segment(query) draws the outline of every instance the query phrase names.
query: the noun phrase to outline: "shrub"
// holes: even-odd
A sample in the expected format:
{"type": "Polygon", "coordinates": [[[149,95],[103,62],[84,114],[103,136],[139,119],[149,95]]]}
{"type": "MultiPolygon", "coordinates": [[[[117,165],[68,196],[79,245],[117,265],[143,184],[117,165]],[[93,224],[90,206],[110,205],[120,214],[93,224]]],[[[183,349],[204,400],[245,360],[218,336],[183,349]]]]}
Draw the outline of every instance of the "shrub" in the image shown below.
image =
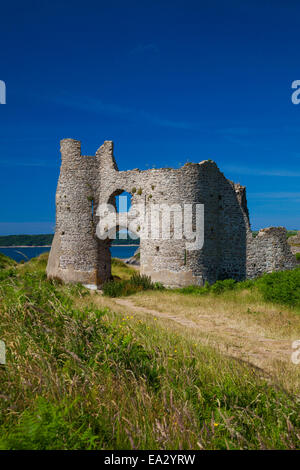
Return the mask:
{"type": "Polygon", "coordinates": [[[207,285],[203,287],[192,285],[181,288],[175,290],[175,291],[182,294],[188,295],[192,294],[193,295],[200,295],[205,294],[209,292],[209,285],[207,285]]]}
{"type": "Polygon", "coordinates": [[[204,286],[200,287],[201,286],[189,286],[176,290],[180,293],[185,294],[189,294],[202,295],[211,293],[216,294],[220,294],[226,291],[235,289],[238,285],[238,284],[235,280],[231,279],[228,279],[224,280],[220,280],[215,282],[214,284],[210,285],[206,282],[204,286]]]}
{"type": "Polygon", "coordinates": [[[270,274],[265,274],[260,278],[255,281],[255,284],[263,295],[264,300],[294,306],[300,306],[300,268],[292,269],[294,270],[274,272],[270,274]]]}
{"type": "Polygon", "coordinates": [[[296,253],[295,258],[296,256],[296,260],[300,262],[300,253],[296,253]]]}
{"type": "Polygon", "coordinates": [[[217,294],[219,294],[225,291],[232,290],[236,287],[237,284],[235,280],[233,279],[227,279],[220,281],[220,280],[215,282],[210,288],[210,292],[217,294]]]}
{"type": "Polygon", "coordinates": [[[183,294],[203,295],[208,294],[219,294],[236,289],[258,289],[262,295],[264,300],[267,301],[288,305],[294,307],[300,307],[300,268],[295,268],[294,270],[282,271],[267,273],[260,277],[260,278],[238,282],[232,279],[227,279],[223,281],[218,281],[211,285],[206,284],[204,287],[194,286],[190,286],[178,289],[176,291],[183,294]]]}
{"type": "Polygon", "coordinates": [[[237,283],[236,284],[236,288],[241,289],[249,289],[253,288],[255,284],[255,280],[253,279],[246,279],[248,280],[241,281],[237,283]]]}

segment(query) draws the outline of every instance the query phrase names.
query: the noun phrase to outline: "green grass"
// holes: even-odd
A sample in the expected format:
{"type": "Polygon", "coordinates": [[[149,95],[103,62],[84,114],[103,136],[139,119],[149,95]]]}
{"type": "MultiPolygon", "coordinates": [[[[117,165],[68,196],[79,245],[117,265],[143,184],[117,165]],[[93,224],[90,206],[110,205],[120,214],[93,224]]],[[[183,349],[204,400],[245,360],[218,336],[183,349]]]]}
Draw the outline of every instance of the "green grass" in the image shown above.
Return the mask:
{"type": "Polygon", "coordinates": [[[235,280],[231,279],[227,279],[222,281],[216,281],[214,284],[210,285],[207,283],[202,287],[193,285],[181,288],[175,289],[176,292],[189,295],[203,295],[212,293],[215,294],[219,294],[229,290],[237,289],[238,284],[235,280]]]}
{"type": "Polygon", "coordinates": [[[15,276],[15,270],[13,269],[17,264],[15,261],[8,257],[0,253],[0,280],[8,278],[6,277],[11,277],[15,276]]]}
{"type": "Polygon", "coordinates": [[[269,449],[299,449],[300,415],[299,397],[293,396],[274,385],[263,373],[247,364],[222,355],[211,348],[195,343],[190,339],[169,330],[153,319],[140,320],[132,315],[115,313],[107,309],[97,309],[93,303],[94,295],[80,285],[66,286],[59,282],[45,280],[46,255],[11,269],[13,275],[6,270],[0,284],[0,338],[5,341],[7,348],[7,365],[0,370],[0,449],[269,449]]]}
{"type": "Polygon", "coordinates": [[[254,280],[249,280],[238,282],[232,279],[228,279],[223,281],[218,281],[212,285],[206,284],[204,287],[192,286],[176,289],[176,292],[188,295],[193,295],[220,294],[228,291],[242,289],[258,289],[265,301],[287,305],[300,309],[300,268],[298,267],[292,270],[276,272],[265,274],[254,280]]]}
{"type": "Polygon", "coordinates": [[[12,259],[4,255],[5,254],[0,253],[0,267],[1,271],[3,269],[9,268],[16,265],[16,262],[12,259]]]}

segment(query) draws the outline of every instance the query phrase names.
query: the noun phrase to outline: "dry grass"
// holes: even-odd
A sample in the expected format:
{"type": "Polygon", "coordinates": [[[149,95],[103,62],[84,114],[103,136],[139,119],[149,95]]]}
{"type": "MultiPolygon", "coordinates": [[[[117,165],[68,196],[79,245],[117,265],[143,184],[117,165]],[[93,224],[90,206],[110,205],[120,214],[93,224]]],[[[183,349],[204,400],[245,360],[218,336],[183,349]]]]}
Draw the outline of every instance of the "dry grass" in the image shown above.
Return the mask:
{"type": "MultiPolygon", "coordinates": [[[[278,360],[272,370],[267,368],[267,359],[263,360],[261,368],[255,366],[255,348],[262,344],[265,349],[271,331],[274,336],[281,326],[267,326],[268,322],[253,320],[247,308],[265,308],[271,323],[273,314],[280,311],[270,309],[258,298],[248,299],[244,291],[236,299],[232,293],[205,297],[187,296],[172,292],[149,291],[124,299],[111,299],[77,286],[68,286],[46,280],[44,273],[46,258],[40,258],[17,268],[13,277],[8,274],[0,283],[0,335],[5,341],[8,349],[7,364],[0,376],[0,448],[17,449],[219,449],[294,449],[300,446],[299,402],[296,396],[286,392],[283,387],[292,392],[296,384],[295,379],[285,360],[278,360]],[[244,312],[238,316],[238,302],[244,312]]],[[[283,331],[275,341],[288,341],[292,334],[286,322],[299,319],[288,309],[283,312],[283,331]]],[[[264,351],[260,351],[258,357],[262,360],[264,351]]]]}
{"type": "MultiPolygon", "coordinates": [[[[145,291],[123,299],[111,299],[100,295],[96,293],[93,300],[99,309],[107,307],[126,316],[132,314],[144,320],[152,316],[159,320],[171,332],[175,329],[177,333],[191,336],[192,341],[211,346],[222,353],[250,363],[262,369],[273,377],[274,381],[293,393],[299,393],[300,387],[300,367],[291,363],[292,342],[300,338],[300,315],[292,308],[264,301],[258,289],[251,290],[245,289],[225,292],[219,295],[208,294],[204,296],[184,295],[170,290],[160,291],[145,291]]],[[[121,278],[129,278],[132,273],[132,269],[125,265],[118,272],[121,278]]]]}
{"type": "Polygon", "coordinates": [[[197,323],[206,318],[218,325],[226,327],[246,329],[250,334],[263,335],[270,338],[277,339],[286,339],[291,341],[300,337],[300,315],[295,315],[295,311],[291,308],[284,306],[263,302],[262,297],[258,291],[245,291],[232,291],[219,295],[210,295],[201,296],[176,294],[170,291],[154,292],[149,291],[138,294],[129,298],[138,306],[142,306],[159,311],[183,316],[197,323]]]}
{"type": "Polygon", "coordinates": [[[133,315],[146,318],[150,315],[160,320],[171,332],[174,327],[185,337],[188,333],[198,343],[212,346],[222,353],[250,363],[273,375],[275,381],[292,392],[298,393],[300,386],[300,367],[291,363],[292,341],[300,338],[300,316],[291,308],[275,304],[264,302],[261,295],[258,291],[239,290],[226,292],[220,295],[209,294],[204,296],[184,295],[170,291],[146,291],[124,299],[113,299],[105,298],[97,293],[94,298],[95,304],[100,308],[108,307],[125,315],[133,315]]]}

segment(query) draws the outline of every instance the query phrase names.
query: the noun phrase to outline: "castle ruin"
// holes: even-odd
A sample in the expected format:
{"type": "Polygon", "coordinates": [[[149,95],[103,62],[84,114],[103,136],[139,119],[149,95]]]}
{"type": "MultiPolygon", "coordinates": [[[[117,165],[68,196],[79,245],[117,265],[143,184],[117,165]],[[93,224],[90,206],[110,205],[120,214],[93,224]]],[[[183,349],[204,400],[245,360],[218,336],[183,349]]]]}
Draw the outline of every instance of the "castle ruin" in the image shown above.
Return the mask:
{"type": "Polygon", "coordinates": [[[183,207],[184,204],[204,204],[204,243],[201,249],[187,250],[186,239],[153,239],[149,238],[140,240],[140,266],[141,274],[149,275],[154,282],[160,282],[166,286],[203,285],[206,281],[212,283],[219,279],[232,278],[238,280],[255,277],[263,273],[294,268],[295,259],[286,240],[286,230],[281,227],[277,228],[273,227],[261,230],[254,239],[250,227],[245,187],[230,181],[219,170],[215,162],[208,160],[197,163],[189,163],[178,169],[165,168],[159,169],[119,171],[113,153],[113,141],[105,141],[94,156],[81,156],[81,142],[71,139],[65,139],[61,141],[62,162],[56,195],[56,229],[47,267],[48,278],[58,278],[66,282],[79,282],[86,285],[98,287],[111,278],[110,239],[102,240],[96,236],[96,227],[99,220],[96,210],[99,204],[115,204],[115,197],[125,191],[132,195],[131,206],[141,204],[165,204],[183,207]]]}

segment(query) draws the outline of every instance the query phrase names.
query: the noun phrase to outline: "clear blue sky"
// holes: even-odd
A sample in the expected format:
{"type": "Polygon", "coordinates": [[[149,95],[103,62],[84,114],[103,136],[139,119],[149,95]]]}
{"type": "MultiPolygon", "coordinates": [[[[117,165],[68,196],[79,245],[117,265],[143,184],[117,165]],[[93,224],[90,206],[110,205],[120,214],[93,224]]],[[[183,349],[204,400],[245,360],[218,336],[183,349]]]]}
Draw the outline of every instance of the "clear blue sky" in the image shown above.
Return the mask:
{"type": "Polygon", "coordinates": [[[104,140],[114,140],[115,154],[120,169],[172,166],[179,167],[187,161],[215,160],[226,177],[247,186],[248,201],[253,229],[274,225],[283,225],[290,229],[300,228],[300,107],[291,103],[291,82],[300,78],[299,42],[300,38],[300,6],[297,0],[283,0],[131,1],[37,1],[2,2],[0,22],[0,79],[7,83],[7,105],[0,105],[0,155],[1,185],[0,234],[17,233],[44,233],[52,230],[55,219],[55,192],[60,164],[59,139],[69,137],[81,140],[83,154],[93,154],[104,140]]]}

